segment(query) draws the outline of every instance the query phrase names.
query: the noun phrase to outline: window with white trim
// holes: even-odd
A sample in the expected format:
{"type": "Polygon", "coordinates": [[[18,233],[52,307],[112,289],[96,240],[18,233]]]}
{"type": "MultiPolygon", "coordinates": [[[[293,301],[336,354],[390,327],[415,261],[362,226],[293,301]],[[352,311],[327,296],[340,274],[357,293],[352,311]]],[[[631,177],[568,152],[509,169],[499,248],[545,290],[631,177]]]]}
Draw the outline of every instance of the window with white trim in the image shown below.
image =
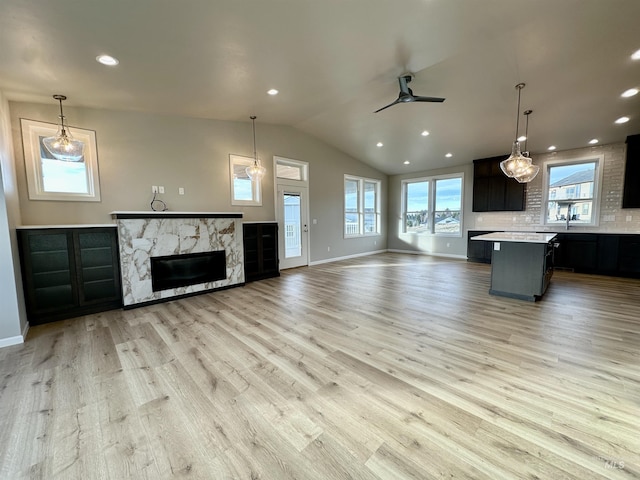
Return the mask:
{"type": "Polygon", "coordinates": [[[599,196],[602,174],[602,156],[573,160],[555,160],[546,162],[543,172],[543,199],[542,220],[544,225],[561,225],[594,226],[598,224],[599,196]]]}
{"type": "Polygon", "coordinates": [[[402,181],[402,203],[403,233],[409,233],[462,236],[462,208],[463,174],[457,174],[444,176],[419,178],[402,181]]]}
{"type": "Polygon", "coordinates": [[[73,137],[84,144],[84,153],[82,158],[75,162],[56,159],[47,149],[43,142],[44,138],[56,135],[58,130],[58,125],[25,119],[21,119],[21,124],[29,200],[47,200],[97,202],[101,200],[100,191],[96,139],[95,131],[77,128],[72,128],[73,137]]]}
{"type": "Polygon", "coordinates": [[[355,237],[380,234],[380,200],[381,182],[378,180],[345,175],[344,180],[344,237],[355,237]]]}
{"type": "Polygon", "coordinates": [[[250,166],[254,163],[254,159],[249,157],[240,156],[231,154],[229,155],[230,169],[231,201],[231,205],[262,206],[261,193],[261,183],[259,179],[251,179],[246,172],[246,168],[250,166]]]}

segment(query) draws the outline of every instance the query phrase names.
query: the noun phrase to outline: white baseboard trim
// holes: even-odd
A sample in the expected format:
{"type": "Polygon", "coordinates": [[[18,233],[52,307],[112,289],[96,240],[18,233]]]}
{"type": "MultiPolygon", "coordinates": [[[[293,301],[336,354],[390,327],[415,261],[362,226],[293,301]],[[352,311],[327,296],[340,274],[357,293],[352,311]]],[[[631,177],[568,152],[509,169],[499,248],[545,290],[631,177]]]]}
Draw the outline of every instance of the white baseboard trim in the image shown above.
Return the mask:
{"type": "Polygon", "coordinates": [[[384,253],[389,250],[383,249],[385,250],[380,250],[365,252],[357,254],[350,255],[338,257],[334,257],[329,259],[325,259],[316,261],[309,262],[309,266],[335,262],[349,259],[377,254],[384,253]]]}
{"type": "Polygon", "coordinates": [[[23,344],[29,329],[29,325],[28,321],[23,329],[22,335],[0,339],[0,348],[12,346],[20,344],[23,344]]]}
{"type": "Polygon", "coordinates": [[[467,260],[467,255],[452,254],[438,253],[421,251],[409,250],[391,249],[386,250],[392,253],[398,253],[418,255],[424,255],[447,258],[460,259],[467,260]]]}

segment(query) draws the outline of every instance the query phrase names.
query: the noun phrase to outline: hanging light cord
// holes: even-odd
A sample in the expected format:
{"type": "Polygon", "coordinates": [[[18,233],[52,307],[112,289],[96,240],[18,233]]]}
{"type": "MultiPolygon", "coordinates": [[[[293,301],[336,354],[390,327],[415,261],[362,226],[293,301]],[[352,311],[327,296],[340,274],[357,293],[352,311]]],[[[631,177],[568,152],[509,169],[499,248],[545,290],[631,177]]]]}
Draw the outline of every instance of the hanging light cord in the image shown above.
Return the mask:
{"type": "Polygon", "coordinates": [[[527,149],[528,135],[528,130],[529,116],[532,112],[532,110],[527,110],[523,113],[526,117],[525,137],[524,150],[524,155],[528,156],[530,157],[529,153],[527,149]]]}
{"type": "Polygon", "coordinates": [[[254,156],[254,164],[258,165],[257,164],[257,157],[256,142],[255,123],[256,116],[250,116],[251,121],[252,119],[253,136],[254,156]]]}
{"type": "Polygon", "coordinates": [[[66,100],[66,96],[62,95],[54,95],[54,98],[58,100],[59,101],[60,113],[59,117],[61,122],[61,132],[62,136],[66,136],[65,121],[65,117],[63,113],[62,100],[66,100]]]}
{"type": "Polygon", "coordinates": [[[523,83],[521,83],[515,86],[518,90],[518,95],[517,114],[516,131],[515,136],[516,142],[518,138],[519,126],[519,121],[521,97],[521,92],[522,88],[524,88],[525,84],[523,83]]]}

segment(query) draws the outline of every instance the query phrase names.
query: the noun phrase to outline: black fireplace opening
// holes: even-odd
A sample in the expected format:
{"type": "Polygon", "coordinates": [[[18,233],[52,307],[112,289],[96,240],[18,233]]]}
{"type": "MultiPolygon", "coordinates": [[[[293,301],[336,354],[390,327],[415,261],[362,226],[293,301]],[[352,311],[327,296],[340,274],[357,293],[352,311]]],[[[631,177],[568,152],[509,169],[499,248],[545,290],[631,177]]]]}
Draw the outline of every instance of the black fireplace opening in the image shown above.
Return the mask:
{"type": "Polygon", "coordinates": [[[151,267],[152,291],[157,291],[204,283],[226,279],[226,256],[224,250],[156,257],[151,257],[151,267]]]}

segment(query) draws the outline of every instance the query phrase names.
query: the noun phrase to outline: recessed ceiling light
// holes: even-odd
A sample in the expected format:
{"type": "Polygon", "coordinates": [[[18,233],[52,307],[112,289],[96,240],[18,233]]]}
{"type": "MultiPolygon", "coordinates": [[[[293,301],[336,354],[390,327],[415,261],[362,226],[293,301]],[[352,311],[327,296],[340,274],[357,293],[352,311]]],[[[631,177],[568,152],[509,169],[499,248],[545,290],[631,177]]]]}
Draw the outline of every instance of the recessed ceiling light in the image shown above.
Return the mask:
{"type": "Polygon", "coordinates": [[[430,133],[426,130],[425,130],[420,134],[423,136],[428,136],[430,133]]]}
{"type": "Polygon", "coordinates": [[[382,147],[383,145],[383,143],[381,142],[379,142],[375,145],[378,147],[382,147]]]}
{"type": "Polygon", "coordinates": [[[100,55],[96,57],[96,60],[100,63],[107,66],[114,66],[119,64],[119,61],[114,57],[107,55],[100,55]]]}
{"type": "Polygon", "coordinates": [[[554,145],[552,145],[548,147],[549,152],[550,151],[552,151],[556,150],[557,147],[554,145]]]}
{"type": "Polygon", "coordinates": [[[595,139],[591,139],[588,143],[593,145],[598,143],[598,139],[594,138],[595,139]]]}
{"type": "Polygon", "coordinates": [[[640,60],[640,50],[638,50],[632,54],[631,57],[634,60],[640,60]]]}
{"type": "Polygon", "coordinates": [[[450,158],[452,157],[452,153],[447,153],[445,156],[445,157],[450,158]]]}
{"type": "Polygon", "coordinates": [[[410,161],[406,160],[403,162],[405,165],[409,165],[410,163],[410,161]]]}
{"type": "Polygon", "coordinates": [[[280,92],[276,89],[271,89],[267,91],[268,94],[274,96],[272,95],[276,95],[280,92]]]}
{"type": "Polygon", "coordinates": [[[637,94],[638,94],[639,90],[636,88],[630,88],[622,93],[621,96],[626,98],[634,96],[637,94]]]}
{"type": "Polygon", "coordinates": [[[622,124],[626,123],[630,120],[629,117],[625,116],[621,117],[616,120],[615,121],[616,124],[622,124]]]}
{"type": "Polygon", "coordinates": [[[527,138],[527,137],[523,135],[519,137],[518,136],[517,141],[522,142],[524,142],[527,138]]]}

